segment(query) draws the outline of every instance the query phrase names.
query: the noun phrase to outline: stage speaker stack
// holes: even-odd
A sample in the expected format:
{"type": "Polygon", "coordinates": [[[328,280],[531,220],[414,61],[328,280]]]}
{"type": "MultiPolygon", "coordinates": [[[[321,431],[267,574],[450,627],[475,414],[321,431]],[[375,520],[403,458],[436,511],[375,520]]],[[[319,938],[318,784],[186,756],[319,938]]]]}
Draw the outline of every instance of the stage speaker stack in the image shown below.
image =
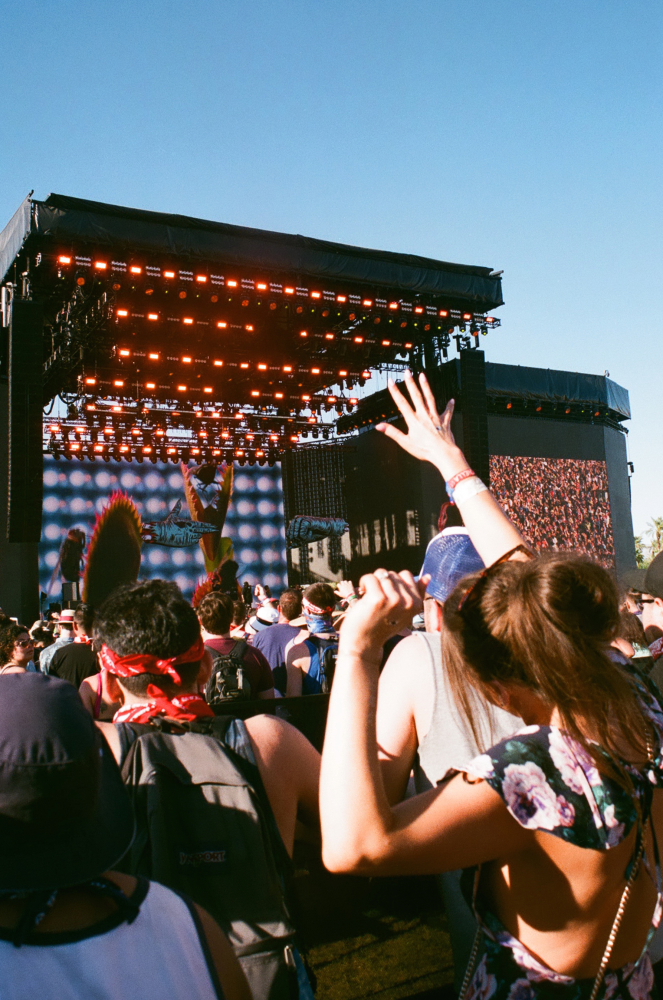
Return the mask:
{"type": "Polygon", "coordinates": [[[470,465],[479,477],[488,485],[490,480],[490,468],[487,408],[485,354],[481,350],[462,350],[460,354],[460,395],[463,435],[463,450],[470,465]]]}
{"type": "Polygon", "coordinates": [[[43,314],[42,303],[14,298],[9,330],[8,457],[7,514],[7,541],[17,543],[40,542],[43,490],[42,422],[43,314]]]}

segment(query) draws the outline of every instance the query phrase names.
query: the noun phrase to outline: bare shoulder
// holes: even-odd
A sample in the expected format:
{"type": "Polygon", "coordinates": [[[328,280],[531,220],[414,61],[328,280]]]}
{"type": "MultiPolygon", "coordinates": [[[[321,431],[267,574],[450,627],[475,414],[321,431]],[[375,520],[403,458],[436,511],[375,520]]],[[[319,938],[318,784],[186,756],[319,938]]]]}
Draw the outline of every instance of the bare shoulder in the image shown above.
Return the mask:
{"type": "Polygon", "coordinates": [[[296,661],[310,658],[309,648],[306,644],[305,640],[299,640],[295,637],[287,649],[286,655],[287,663],[292,663],[296,661]]]}
{"type": "Polygon", "coordinates": [[[117,728],[114,724],[110,722],[96,721],[95,724],[104,736],[114,757],[119,764],[121,757],[121,747],[119,735],[117,728]]]}
{"type": "Polygon", "coordinates": [[[413,633],[403,639],[395,646],[386,663],[381,675],[379,685],[378,715],[407,715],[415,719],[419,742],[425,736],[430,727],[435,693],[431,653],[428,641],[423,635],[413,633]]]}
{"type": "Polygon", "coordinates": [[[264,758],[276,754],[304,754],[308,756],[311,752],[319,759],[319,754],[301,732],[288,722],[271,714],[263,714],[250,717],[245,720],[245,724],[250,737],[256,748],[264,758]]]}

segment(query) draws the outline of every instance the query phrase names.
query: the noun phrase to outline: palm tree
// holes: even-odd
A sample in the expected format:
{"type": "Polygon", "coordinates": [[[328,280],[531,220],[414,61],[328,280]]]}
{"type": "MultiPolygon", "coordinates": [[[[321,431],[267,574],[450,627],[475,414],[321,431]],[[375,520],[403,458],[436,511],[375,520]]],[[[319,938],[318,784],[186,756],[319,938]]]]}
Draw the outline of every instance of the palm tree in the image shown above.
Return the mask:
{"type": "Polygon", "coordinates": [[[652,559],[663,550],[663,517],[659,517],[651,519],[648,529],[647,534],[650,540],[650,559],[652,559]]]}

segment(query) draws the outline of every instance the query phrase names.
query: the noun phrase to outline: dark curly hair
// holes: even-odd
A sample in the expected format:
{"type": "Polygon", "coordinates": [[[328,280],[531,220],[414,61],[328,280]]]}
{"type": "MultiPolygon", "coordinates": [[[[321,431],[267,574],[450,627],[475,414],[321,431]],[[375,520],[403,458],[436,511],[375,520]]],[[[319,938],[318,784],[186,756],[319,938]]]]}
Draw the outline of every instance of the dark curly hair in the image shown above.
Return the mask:
{"type": "Polygon", "coordinates": [[[12,659],[15,643],[21,634],[29,634],[28,627],[18,624],[11,623],[0,626],[0,667],[8,664],[12,659]]]}
{"type": "MultiPolygon", "coordinates": [[[[191,648],[200,636],[200,625],[192,606],[187,602],[176,584],[158,579],[127,585],[116,589],[100,607],[94,621],[95,645],[99,648],[103,643],[120,656],[135,654],[150,654],[166,659],[182,653],[191,648]]],[[[145,697],[149,684],[155,684],[168,694],[178,690],[170,677],[160,674],[143,673],[135,676],[119,679],[122,686],[138,697],[145,697]]],[[[199,662],[179,665],[178,671],[182,679],[182,687],[189,687],[195,682],[200,666],[199,662]]]]}

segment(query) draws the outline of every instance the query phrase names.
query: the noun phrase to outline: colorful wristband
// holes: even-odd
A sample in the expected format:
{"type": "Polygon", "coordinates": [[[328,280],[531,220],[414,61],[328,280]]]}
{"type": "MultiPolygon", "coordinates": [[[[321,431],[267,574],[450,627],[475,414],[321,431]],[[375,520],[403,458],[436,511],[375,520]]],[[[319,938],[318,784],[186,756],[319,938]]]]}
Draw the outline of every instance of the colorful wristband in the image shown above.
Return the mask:
{"type": "Polygon", "coordinates": [[[468,467],[454,476],[448,481],[445,484],[447,492],[450,497],[457,485],[464,480],[477,475],[472,469],[468,467]]]}
{"type": "Polygon", "coordinates": [[[472,497],[488,490],[488,487],[476,475],[460,483],[453,492],[453,502],[456,504],[461,503],[472,497]]]}

